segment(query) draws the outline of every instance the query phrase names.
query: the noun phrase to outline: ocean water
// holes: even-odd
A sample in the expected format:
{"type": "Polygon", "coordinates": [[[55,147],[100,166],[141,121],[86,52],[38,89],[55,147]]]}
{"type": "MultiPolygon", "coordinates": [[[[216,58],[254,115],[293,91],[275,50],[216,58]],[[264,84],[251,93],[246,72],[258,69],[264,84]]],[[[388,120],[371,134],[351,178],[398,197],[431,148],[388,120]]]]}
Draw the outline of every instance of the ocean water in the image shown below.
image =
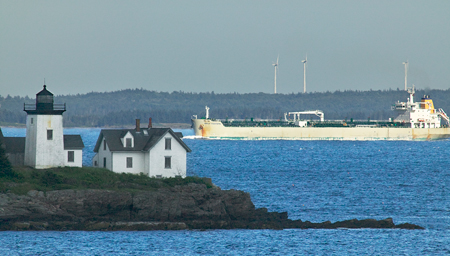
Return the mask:
{"type": "MultiPolygon", "coordinates": [[[[212,255],[300,255],[304,254],[327,255],[450,255],[450,140],[424,142],[402,141],[299,141],[278,140],[268,141],[199,140],[185,138],[185,143],[193,150],[188,155],[188,175],[211,177],[214,183],[223,189],[239,189],[249,193],[256,207],[266,207],[269,211],[288,212],[289,218],[307,220],[315,222],[373,218],[380,219],[392,217],[396,224],[408,222],[423,226],[426,230],[382,230],[370,229],[348,230],[228,230],[182,231],[113,232],[0,232],[0,255],[193,255],[197,254],[212,255]]],[[[100,129],[66,129],[67,134],[81,134],[85,144],[83,164],[90,166],[94,148],[100,129]]],[[[2,128],[4,136],[25,136],[25,129],[2,128]]],[[[185,135],[192,135],[192,130],[179,130],[185,135]]]]}

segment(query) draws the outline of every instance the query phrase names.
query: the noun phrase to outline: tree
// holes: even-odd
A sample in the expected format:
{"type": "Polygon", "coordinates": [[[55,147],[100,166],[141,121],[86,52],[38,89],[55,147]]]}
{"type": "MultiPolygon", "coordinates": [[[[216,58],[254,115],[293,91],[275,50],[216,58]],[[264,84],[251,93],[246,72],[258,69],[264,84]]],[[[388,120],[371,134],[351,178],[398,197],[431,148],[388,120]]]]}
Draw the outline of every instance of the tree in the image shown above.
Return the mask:
{"type": "Polygon", "coordinates": [[[5,150],[1,141],[0,142],[0,178],[2,177],[6,177],[13,178],[18,177],[17,173],[13,171],[11,164],[6,155],[5,150]]]}

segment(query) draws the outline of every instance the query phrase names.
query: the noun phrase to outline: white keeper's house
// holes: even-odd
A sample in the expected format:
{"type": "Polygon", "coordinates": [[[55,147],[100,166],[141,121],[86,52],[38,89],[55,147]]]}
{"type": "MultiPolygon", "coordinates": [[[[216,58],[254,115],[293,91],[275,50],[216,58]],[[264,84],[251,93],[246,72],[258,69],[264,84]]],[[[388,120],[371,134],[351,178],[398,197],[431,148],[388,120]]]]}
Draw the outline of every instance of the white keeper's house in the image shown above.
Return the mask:
{"type": "Polygon", "coordinates": [[[151,177],[186,177],[186,154],[192,150],[181,140],[183,134],[174,132],[171,128],[152,128],[150,118],[148,128],[141,128],[139,118],[136,121],[136,128],[132,129],[102,129],[100,133],[96,144],[94,150],[96,154],[93,159],[93,166],[106,168],[114,172],[121,173],[130,173],[137,174],[142,173],[151,177]]]}

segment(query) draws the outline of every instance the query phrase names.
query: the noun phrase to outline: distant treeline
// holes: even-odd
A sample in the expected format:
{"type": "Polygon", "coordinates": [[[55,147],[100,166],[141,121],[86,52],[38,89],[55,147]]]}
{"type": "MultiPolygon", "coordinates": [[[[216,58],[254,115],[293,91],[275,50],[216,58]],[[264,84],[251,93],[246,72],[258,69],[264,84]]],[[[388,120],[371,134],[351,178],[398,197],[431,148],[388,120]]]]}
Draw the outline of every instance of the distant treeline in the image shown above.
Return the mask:
{"type": "MultiPolygon", "coordinates": [[[[64,126],[69,127],[90,127],[123,126],[133,125],[136,119],[141,119],[143,124],[151,116],[154,123],[190,123],[191,115],[196,115],[200,118],[205,116],[205,106],[210,107],[210,118],[226,118],[243,119],[258,118],[279,119],[283,118],[283,113],[288,112],[310,110],[323,110],[327,120],[342,120],[346,119],[363,120],[384,120],[397,115],[390,107],[397,101],[406,101],[409,96],[407,92],[401,90],[367,91],[346,91],[281,94],[254,93],[244,94],[233,93],[223,94],[217,94],[213,92],[201,93],[190,93],[178,91],[170,92],[158,92],[139,89],[127,89],[119,91],[99,93],[95,92],[83,94],[60,96],[55,96],[55,103],[66,103],[67,110],[64,114],[64,126]]],[[[26,114],[23,110],[23,103],[34,103],[35,99],[27,97],[0,96],[0,121],[2,125],[13,124],[25,124],[26,114]]],[[[442,108],[450,114],[450,89],[445,90],[417,90],[415,96],[415,101],[419,101],[424,94],[430,95],[436,108],[442,108]]]]}

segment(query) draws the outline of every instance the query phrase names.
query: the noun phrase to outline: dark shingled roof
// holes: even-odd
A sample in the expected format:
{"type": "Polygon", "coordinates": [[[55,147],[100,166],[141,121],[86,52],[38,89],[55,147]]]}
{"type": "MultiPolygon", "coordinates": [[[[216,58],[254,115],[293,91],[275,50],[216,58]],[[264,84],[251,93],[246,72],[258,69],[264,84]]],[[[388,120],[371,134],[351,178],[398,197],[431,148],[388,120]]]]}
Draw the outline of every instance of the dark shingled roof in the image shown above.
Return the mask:
{"type": "Polygon", "coordinates": [[[25,151],[25,137],[3,137],[3,143],[5,146],[5,152],[8,153],[24,153],[25,151]]]}
{"type": "Polygon", "coordinates": [[[80,135],[64,135],[64,148],[65,150],[70,149],[82,149],[84,148],[84,144],[80,135]]]}
{"type": "Polygon", "coordinates": [[[97,152],[104,138],[105,139],[110,151],[147,151],[151,149],[157,142],[165,136],[165,134],[169,133],[185,148],[187,152],[191,152],[191,149],[182,141],[180,137],[182,137],[181,133],[175,133],[172,129],[168,128],[141,128],[141,132],[138,132],[134,129],[105,129],[101,130],[100,134],[93,152],[97,152]],[[134,147],[130,148],[123,145],[121,139],[129,132],[134,136],[134,147]],[[148,131],[146,136],[145,131],[148,131]]]}

